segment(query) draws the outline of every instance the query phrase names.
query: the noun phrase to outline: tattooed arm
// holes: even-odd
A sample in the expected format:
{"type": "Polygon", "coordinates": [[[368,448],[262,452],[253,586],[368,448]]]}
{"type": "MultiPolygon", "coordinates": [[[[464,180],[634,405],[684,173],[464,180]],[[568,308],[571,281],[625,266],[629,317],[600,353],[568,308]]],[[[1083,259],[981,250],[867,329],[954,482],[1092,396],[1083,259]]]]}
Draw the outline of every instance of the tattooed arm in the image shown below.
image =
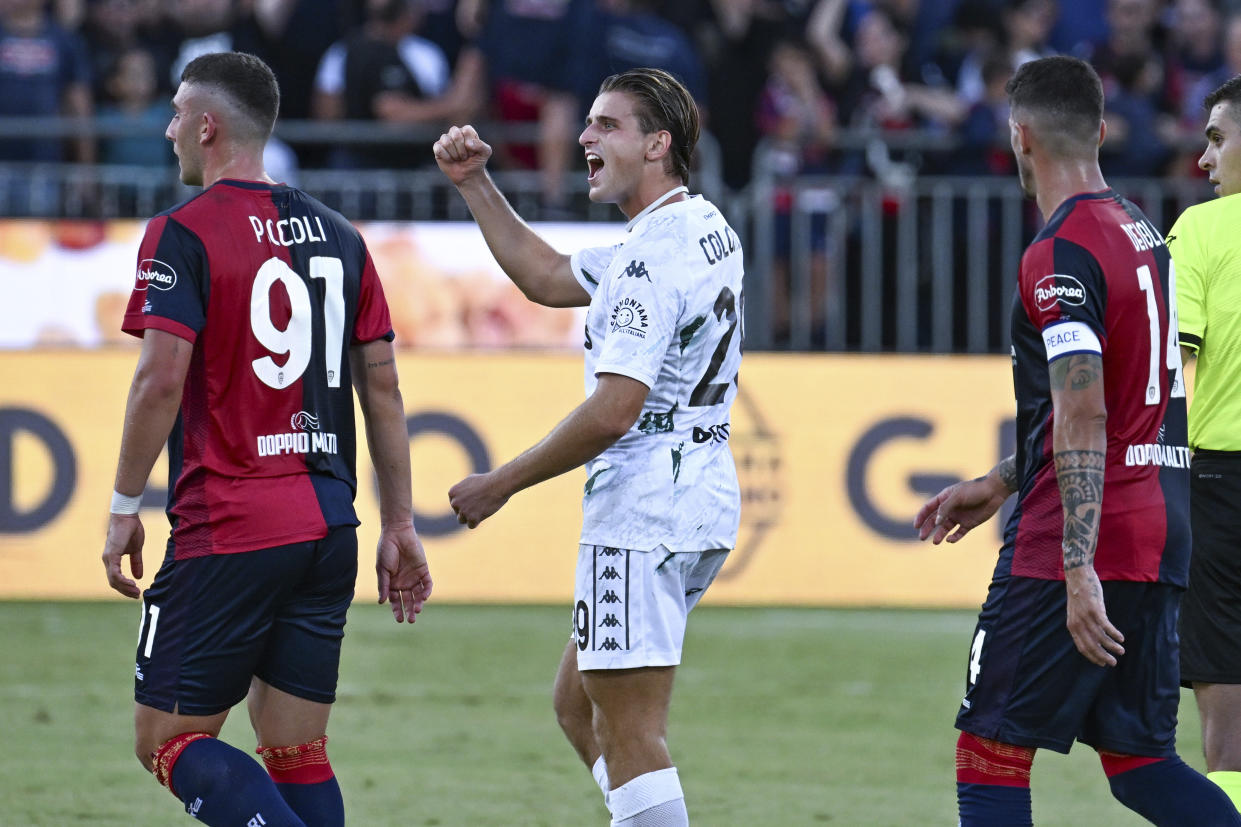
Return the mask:
{"type": "Polygon", "coordinates": [[[986,475],[954,484],[945,488],[921,507],[914,520],[921,541],[931,537],[933,543],[938,544],[945,540],[954,544],[973,528],[991,518],[1013,492],[1019,489],[1015,455],[1010,455],[990,470],[986,475]]]}
{"type": "Polygon", "coordinates": [[[1102,362],[1099,354],[1087,353],[1066,356],[1053,361],[1049,367],[1054,411],[1053,454],[1064,517],[1062,551],[1067,593],[1067,626],[1079,651],[1090,661],[1099,665],[1112,666],[1123,652],[1123,635],[1108,621],[1100,582],[1094,568],[1103,498],[1107,441],[1102,362]]]}

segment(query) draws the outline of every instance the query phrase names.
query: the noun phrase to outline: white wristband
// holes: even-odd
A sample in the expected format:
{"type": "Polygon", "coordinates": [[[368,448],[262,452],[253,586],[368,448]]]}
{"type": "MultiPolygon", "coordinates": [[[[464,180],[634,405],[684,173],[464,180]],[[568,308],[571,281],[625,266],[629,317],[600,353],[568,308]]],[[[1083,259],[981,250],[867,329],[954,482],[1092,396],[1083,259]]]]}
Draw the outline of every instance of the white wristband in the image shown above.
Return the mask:
{"type": "Polygon", "coordinates": [[[140,508],[142,496],[129,496],[119,493],[114,490],[111,502],[110,513],[124,515],[134,515],[138,513],[140,508]]]}

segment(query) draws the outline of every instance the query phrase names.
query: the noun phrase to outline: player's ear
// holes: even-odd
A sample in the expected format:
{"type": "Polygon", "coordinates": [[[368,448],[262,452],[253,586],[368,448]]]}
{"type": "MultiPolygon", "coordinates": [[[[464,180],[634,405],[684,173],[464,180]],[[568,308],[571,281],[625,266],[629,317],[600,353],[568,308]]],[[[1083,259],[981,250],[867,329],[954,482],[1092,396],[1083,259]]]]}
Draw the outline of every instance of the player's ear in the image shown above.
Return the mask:
{"type": "Polygon", "coordinates": [[[646,160],[651,161],[655,161],[663,158],[669,153],[671,142],[671,136],[669,132],[665,130],[659,130],[650,135],[648,143],[648,148],[645,155],[646,160]]]}
{"type": "Polygon", "coordinates": [[[1100,125],[1098,141],[1098,145],[1102,146],[1106,136],[1107,130],[1106,122],[1104,120],[1100,120],[1100,125]]]}
{"type": "Polygon", "coordinates": [[[1029,130],[1026,124],[1018,122],[1010,117],[1009,121],[1010,131],[1010,140],[1013,151],[1016,155],[1028,154],[1030,151],[1029,130]]]}
{"type": "Polygon", "coordinates": [[[216,135],[218,128],[218,123],[214,114],[208,111],[204,111],[201,116],[198,130],[199,144],[205,144],[210,143],[216,135]]]}

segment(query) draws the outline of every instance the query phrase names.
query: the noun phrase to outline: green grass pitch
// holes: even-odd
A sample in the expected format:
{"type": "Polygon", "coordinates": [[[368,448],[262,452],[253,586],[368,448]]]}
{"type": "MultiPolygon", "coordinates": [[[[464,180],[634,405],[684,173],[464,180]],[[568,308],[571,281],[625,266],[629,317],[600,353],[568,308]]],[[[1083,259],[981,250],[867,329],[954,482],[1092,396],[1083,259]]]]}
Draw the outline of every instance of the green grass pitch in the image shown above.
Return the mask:
{"type": "MultiPolygon", "coordinates": [[[[685,787],[692,823],[712,827],[734,825],[955,825],[952,719],[960,699],[973,612],[880,610],[742,609],[705,606],[694,611],[677,684],[669,740],[685,787]]],[[[352,825],[606,825],[608,816],[590,776],[564,741],[550,711],[550,683],[569,628],[569,608],[430,605],[413,629],[395,625],[386,609],[360,601],[351,609],[337,706],[329,729],[331,754],[352,825]]],[[[119,601],[103,603],[0,602],[0,630],[5,640],[0,669],[0,825],[190,825],[176,801],[141,770],[131,753],[132,660],[138,621],[137,604],[119,601]]],[[[1112,800],[1094,754],[1080,745],[1067,757],[1040,751],[1034,767],[1035,823],[1042,825],[1135,825],[1145,823],[1112,800]]],[[[1187,693],[1182,704],[1180,750],[1188,762],[1202,769],[1196,710],[1187,693]]],[[[246,750],[254,746],[244,709],[236,709],[223,736],[246,750]]]]}

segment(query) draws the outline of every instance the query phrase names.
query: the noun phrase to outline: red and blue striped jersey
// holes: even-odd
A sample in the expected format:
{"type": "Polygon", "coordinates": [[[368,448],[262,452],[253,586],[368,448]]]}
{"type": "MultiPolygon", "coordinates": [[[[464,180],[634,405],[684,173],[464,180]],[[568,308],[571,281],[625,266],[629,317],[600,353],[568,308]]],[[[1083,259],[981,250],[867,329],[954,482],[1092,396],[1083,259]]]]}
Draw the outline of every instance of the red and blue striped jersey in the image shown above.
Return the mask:
{"type": "Polygon", "coordinates": [[[348,353],[350,346],[393,336],[382,287],[360,233],[340,215],[301,191],[282,185],[224,180],[149,222],[139,250],[136,280],[123,322],[124,331],[141,337],[148,328],[168,332],[194,344],[178,418],[169,439],[169,516],[177,558],[252,550],[325,537],[328,526],[358,524],[352,502],[356,488],[354,407],[348,353]]]}
{"type": "Polygon", "coordinates": [[[1024,254],[1011,319],[1017,418],[1019,500],[1005,530],[1005,545],[997,571],[1044,579],[1062,579],[1063,512],[1053,459],[1053,413],[1048,365],[1052,360],[1083,352],[1101,353],[1106,411],[1107,448],[1101,518],[1094,565],[1100,580],[1186,582],[1190,545],[1188,514],[1189,453],[1187,443],[1185,394],[1177,336],[1174,270],[1162,238],[1138,207],[1109,190],[1070,197],[1055,212],[1024,254]]]}

